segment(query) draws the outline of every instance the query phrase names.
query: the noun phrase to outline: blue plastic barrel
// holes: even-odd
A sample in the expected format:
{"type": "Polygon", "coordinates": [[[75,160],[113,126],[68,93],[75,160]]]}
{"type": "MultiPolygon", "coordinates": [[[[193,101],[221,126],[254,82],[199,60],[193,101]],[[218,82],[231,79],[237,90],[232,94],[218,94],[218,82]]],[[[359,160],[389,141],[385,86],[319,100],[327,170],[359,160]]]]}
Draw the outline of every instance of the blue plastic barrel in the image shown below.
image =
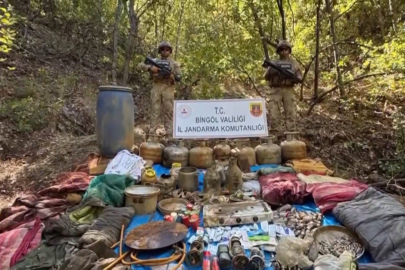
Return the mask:
{"type": "Polygon", "coordinates": [[[132,149],[134,142],[134,103],[131,88],[111,85],[101,86],[100,85],[97,102],[97,117],[96,122],[97,142],[99,150],[99,155],[107,157],[113,157],[120,151],[125,149],[130,151],[132,149]]]}

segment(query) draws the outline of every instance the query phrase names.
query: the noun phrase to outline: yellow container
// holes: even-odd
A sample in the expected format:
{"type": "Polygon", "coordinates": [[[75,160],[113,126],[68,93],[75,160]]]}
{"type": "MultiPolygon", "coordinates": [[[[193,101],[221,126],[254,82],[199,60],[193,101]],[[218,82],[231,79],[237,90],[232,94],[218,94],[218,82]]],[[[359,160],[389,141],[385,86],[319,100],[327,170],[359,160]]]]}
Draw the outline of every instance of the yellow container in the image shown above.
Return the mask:
{"type": "Polygon", "coordinates": [[[149,183],[154,183],[158,181],[155,171],[152,169],[146,169],[145,172],[141,178],[141,182],[142,184],[149,183]]]}

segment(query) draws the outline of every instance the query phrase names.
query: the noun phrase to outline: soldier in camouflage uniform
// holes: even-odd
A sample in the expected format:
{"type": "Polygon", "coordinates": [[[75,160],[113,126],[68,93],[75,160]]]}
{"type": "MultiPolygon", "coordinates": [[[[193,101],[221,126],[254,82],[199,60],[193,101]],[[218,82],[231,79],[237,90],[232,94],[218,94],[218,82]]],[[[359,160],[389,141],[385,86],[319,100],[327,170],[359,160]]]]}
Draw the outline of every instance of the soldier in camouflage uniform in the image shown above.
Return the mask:
{"type": "Polygon", "coordinates": [[[151,133],[154,133],[163,119],[163,124],[167,135],[172,136],[174,94],[175,88],[175,74],[179,81],[181,78],[180,64],[172,59],[170,56],[173,49],[169,42],[161,42],[158,48],[159,53],[162,57],[159,59],[154,59],[158,64],[167,68],[173,72],[169,75],[164,75],[160,74],[160,70],[158,67],[141,63],[137,66],[142,70],[150,72],[153,85],[151,92],[151,114],[150,118],[151,124],[151,133]]]}
{"type": "MultiPolygon", "coordinates": [[[[270,86],[269,101],[269,108],[272,128],[280,131],[281,121],[282,122],[280,108],[281,104],[283,104],[285,114],[286,130],[289,131],[296,131],[296,95],[294,89],[295,82],[292,80],[287,78],[272,67],[269,67],[266,71],[264,75],[270,86]]],[[[286,41],[280,41],[277,46],[277,52],[281,58],[273,63],[277,65],[290,70],[297,78],[302,79],[302,74],[299,65],[295,60],[290,57],[292,50],[291,45],[286,41]]]]}

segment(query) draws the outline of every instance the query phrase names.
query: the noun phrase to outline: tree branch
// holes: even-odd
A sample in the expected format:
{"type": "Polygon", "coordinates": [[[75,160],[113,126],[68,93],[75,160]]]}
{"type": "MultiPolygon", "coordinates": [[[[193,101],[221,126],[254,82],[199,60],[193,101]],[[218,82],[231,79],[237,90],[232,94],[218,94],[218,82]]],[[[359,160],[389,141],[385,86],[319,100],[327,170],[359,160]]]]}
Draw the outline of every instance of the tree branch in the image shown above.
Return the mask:
{"type": "Polygon", "coordinates": [[[351,10],[355,5],[358,1],[359,0],[357,0],[353,2],[350,7],[343,12],[339,14],[334,18],[334,22],[335,22],[340,18],[351,10]]]}
{"type": "MultiPolygon", "coordinates": [[[[399,72],[386,72],[384,73],[378,73],[362,75],[351,80],[344,82],[343,81],[343,85],[347,85],[360,80],[371,77],[389,75],[396,74],[399,72]]],[[[336,84],[334,87],[321,94],[316,100],[314,100],[309,109],[307,113],[307,116],[309,116],[314,106],[328,94],[331,93],[339,88],[338,84],[337,86],[336,84]]]]}
{"type": "Polygon", "coordinates": [[[290,0],[287,0],[288,4],[292,17],[292,30],[294,37],[295,35],[295,18],[293,10],[291,5],[290,0]]]}
{"type": "MultiPolygon", "coordinates": [[[[335,45],[340,45],[345,44],[350,45],[367,48],[370,49],[374,49],[374,48],[363,44],[357,43],[353,41],[341,41],[339,42],[330,44],[326,46],[319,50],[319,54],[320,54],[324,51],[335,45]]],[[[311,60],[307,66],[304,68],[306,68],[303,76],[303,81],[304,81],[309,71],[312,64],[316,57],[316,54],[312,56],[311,60]]],[[[301,85],[301,92],[302,94],[303,90],[304,85],[301,85]]]]}
{"type": "MultiPolygon", "coordinates": [[[[256,26],[261,37],[264,36],[264,31],[256,8],[253,2],[253,0],[250,0],[249,3],[254,19],[256,26]]],[[[264,53],[266,59],[269,59],[269,55],[266,41],[262,39],[261,40],[262,44],[264,53]]]]}
{"type": "Polygon", "coordinates": [[[275,49],[277,47],[277,43],[273,42],[267,37],[261,37],[262,39],[270,45],[274,47],[275,49]]]}
{"type": "Polygon", "coordinates": [[[147,1],[141,6],[137,12],[137,15],[138,19],[142,17],[145,12],[154,4],[155,4],[156,1],[154,0],[149,0],[147,1]]]}

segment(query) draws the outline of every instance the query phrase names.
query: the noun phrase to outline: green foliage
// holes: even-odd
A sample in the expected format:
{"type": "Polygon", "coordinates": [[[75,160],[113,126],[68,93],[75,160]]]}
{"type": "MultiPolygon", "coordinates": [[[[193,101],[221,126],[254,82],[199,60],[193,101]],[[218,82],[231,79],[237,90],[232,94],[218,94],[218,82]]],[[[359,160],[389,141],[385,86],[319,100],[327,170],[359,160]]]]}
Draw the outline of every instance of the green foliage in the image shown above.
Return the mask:
{"type": "Polygon", "coordinates": [[[0,105],[0,118],[7,119],[13,123],[17,131],[22,133],[35,131],[45,128],[48,124],[50,113],[50,107],[45,104],[40,102],[36,102],[31,96],[26,98],[9,100],[9,101],[5,103],[0,105]]]}
{"type": "Polygon", "coordinates": [[[2,7],[0,7],[0,62],[2,62],[6,61],[6,57],[12,49],[14,41],[16,36],[16,31],[12,28],[15,23],[15,18],[11,15],[12,9],[10,5],[7,9],[2,7]]]}

